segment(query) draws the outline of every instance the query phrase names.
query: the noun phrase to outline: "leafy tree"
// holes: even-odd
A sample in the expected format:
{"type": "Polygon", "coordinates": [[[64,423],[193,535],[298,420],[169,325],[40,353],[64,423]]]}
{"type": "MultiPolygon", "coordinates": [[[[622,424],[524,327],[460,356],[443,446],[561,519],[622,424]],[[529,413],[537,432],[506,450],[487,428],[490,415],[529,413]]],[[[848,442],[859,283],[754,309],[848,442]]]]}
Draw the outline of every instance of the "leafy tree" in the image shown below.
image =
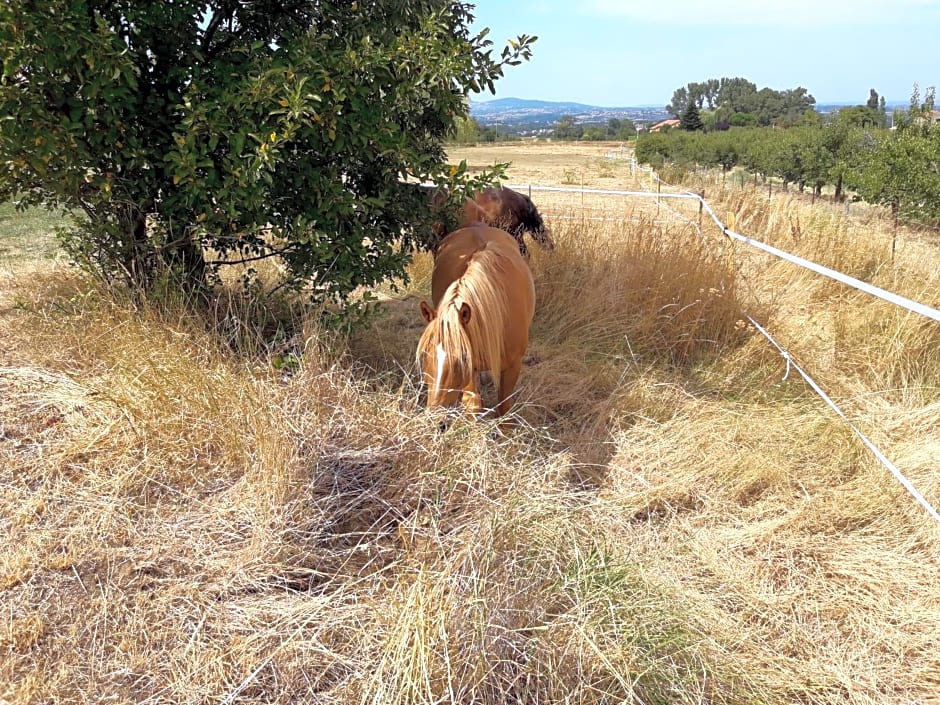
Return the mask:
{"type": "Polygon", "coordinates": [[[876,110],[879,108],[879,94],[873,87],[870,91],[870,95],[866,104],[869,109],[876,110]]]}
{"type": "Polygon", "coordinates": [[[822,115],[815,110],[810,110],[806,111],[793,122],[793,125],[799,127],[814,127],[818,128],[823,126],[824,122],[822,115]]]}
{"type": "Polygon", "coordinates": [[[665,106],[665,110],[672,115],[677,118],[684,112],[690,101],[687,87],[680,87],[675,90],[670,103],[665,106]]]}
{"type": "Polygon", "coordinates": [[[703,127],[702,129],[707,132],[714,131],[717,120],[716,111],[710,110],[700,110],[699,112],[703,127]]]}
{"type": "Polygon", "coordinates": [[[792,125],[804,114],[814,109],[815,99],[802,87],[781,91],[768,88],[757,89],[755,84],[743,78],[710,79],[702,83],[690,83],[674,92],[673,99],[665,108],[673,115],[680,118],[689,105],[693,104],[701,111],[707,105],[709,110],[715,110],[714,123],[727,122],[733,124],[730,117],[736,113],[753,114],[759,124],[765,126],[777,124],[792,125]]]}
{"type": "Polygon", "coordinates": [[[740,77],[720,79],[717,97],[718,105],[727,107],[733,112],[749,112],[753,106],[753,97],[757,90],[756,84],[740,77]]]}
{"type": "Polygon", "coordinates": [[[576,118],[570,115],[563,115],[556,123],[553,132],[553,137],[557,139],[568,140],[580,139],[584,133],[584,129],[582,125],[578,124],[576,118]]]}
{"type": "Polygon", "coordinates": [[[752,113],[736,112],[731,115],[728,121],[731,126],[738,127],[754,126],[757,125],[757,116],[752,113]]]}
{"type": "Polygon", "coordinates": [[[882,118],[878,111],[866,106],[859,105],[842,108],[838,111],[835,121],[837,124],[852,127],[880,127],[882,124],[882,118]]]}
{"type": "Polygon", "coordinates": [[[748,170],[758,174],[765,180],[774,170],[773,165],[770,161],[771,151],[769,147],[771,140],[766,137],[767,131],[756,129],[748,129],[744,130],[735,130],[735,136],[739,144],[741,155],[740,163],[748,170]]]}
{"type": "Polygon", "coordinates": [[[727,172],[734,168],[739,162],[740,157],[739,150],[739,146],[737,141],[732,133],[725,131],[714,133],[710,136],[708,148],[711,152],[710,162],[721,167],[723,172],[727,172]]]}
{"type": "Polygon", "coordinates": [[[915,131],[923,135],[927,134],[932,124],[932,114],[935,107],[936,93],[935,87],[928,87],[926,91],[922,103],[919,98],[919,87],[915,84],[911,100],[911,108],[908,115],[908,120],[900,126],[902,130],[915,131]]]}
{"type": "Polygon", "coordinates": [[[491,88],[505,67],[529,58],[533,38],[521,36],[494,59],[486,33],[470,34],[471,4],[440,0],[381,0],[345,3],[202,0],[100,2],[96,0],[8,0],[0,5],[0,115],[14,117],[0,121],[0,197],[18,196],[22,205],[41,204],[77,212],[75,225],[61,237],[73,259],[108,281],[121,278],[134,288],[147,289],[173,275],[194,289],[209,283],[224,263],[278,259],[290,285],[304,284],[314,299],[344,301],[355,288],[403,273],[410,249],[425,230],[410,230],[415,222],[431,224],[427,194],[402,182],[406,178],[437,181],[457,193],[472,182],[464,167],[454,170],[447,166],[442,142],[452,132],[455,118],[467,116],[467,93],[491,88]]]}
{"type": "Polygon", "coordinates": [[[785,130],[779,138],[770,140],[770,155],[771,173],[778,177],[782,180],[785,189],[792,183],[798,183],[802,192],[806,179],[804,174],[803,157],[799,134],[790,130],[785,130]]]}
{"type": "Polygon", "coordinates": [[[636,135],[636,128],[634,122],[628,118],[610,118],[607,123],[605,133],[605,139],[614,140],[625,140],[636,135]]]}
{"type": "Polygon", "coordinates": [[[637,135],[637,130],[634,121],[628,118],[625,118],[621,120],[620,128],[615,138],[624,139],[628,139],[637,135]]]}
{"type": "Polygon", "coordinates": [[[861,199],[871,203],[889,207],[895,216],[905,214],[919,189],[911,177],[917,173],[915,162],[916,142],[915,136],[909,132],[897,132],[870,135],[864,150],[859,156],[855,170],[850,176],[850,183],[861,199]]]}
{"type": "Polygon", "coordinates": [[[696,105],[700,110],[707,106],[711,110],[715,109],[718,105],[720,82],[716,79],[710,79],[702,83],[690,82],[687,86],[676,89],[670,102],[666,107],[667,112],[677,117],[681,116],[690,103],[696,105]]]}
{"type": "Polygon", "coordinates": [[[703,85],[703,93],[709,109],[713,110],[718,107],[718,97],[720,86],[720,81],[717,79],[708,79],[703,85]]]}
{"type": "Polygon", "coordinates": [[[453,139],[457,144],[471,144],[477,142],[481,137],[481,130],[478,121],[474,118],[468,115],[456,117],[454,126],[453,139]]]}
{"type": "Polygon", "coordinates": [[[911,99],[911,111],[899,118],[896,131],[883,130],[866,132],[855,149],[853,169],[846,174],[846,179],[862,200],[889,207],[896,217],[931,225],[940,223],[940,199],[936,198],[940,190],[940,126],[930,124],[928,117],[934,103],[934,92],[932,88],[927,90],[923,102],[916,84],[911,99]]]}
{"type": "Polygon", "coordinates": [[[816,103],[815,99],[804,87],[796,87],[798,88],[785,90],[781,92],[782,98],[782,112],[779,117],[786,121],[789,124],[793,124],[808,113],[815,113],[814,107],[816,103]]]}
{"type": "Polygon", "coordinates": [[[792,90],[779,91],[768,88],[764,88],[752,95],[748,100],[752,112],[756,115],[758,124],[762,126],[781,125],[788,126],[794,124],[805,112],[812,111],[816,100],[804,88],[800,87],[792,90]]]}
{"type": "Polygon", "coordinates": [[[698,108],[694,102],[690,102],[684,110],[680,119],[680,126],[683,130],[690,131],[700,131],[704,129],[704,125],[698,108]]]}
{"type": "Polygon", "coordinates": [[[821,195],[823,187],[828,183],[835,165],[835,154],[831,146],[826,141],[827,132],[814,128],[804,128],[799,131],[797,140],[802,171],[802,179],[813,188],[813,194],[817,196],[821,195]]]}
{"type": "Polygon", "coordinates": [[[665,133],[646,133],[640,138],[638,138],[635,149],[635,155],[637,160],[641,163],[650,164],[654,167],[658,168],[671,158],[673,145],[672,140],[673,135],[665,133]]]}

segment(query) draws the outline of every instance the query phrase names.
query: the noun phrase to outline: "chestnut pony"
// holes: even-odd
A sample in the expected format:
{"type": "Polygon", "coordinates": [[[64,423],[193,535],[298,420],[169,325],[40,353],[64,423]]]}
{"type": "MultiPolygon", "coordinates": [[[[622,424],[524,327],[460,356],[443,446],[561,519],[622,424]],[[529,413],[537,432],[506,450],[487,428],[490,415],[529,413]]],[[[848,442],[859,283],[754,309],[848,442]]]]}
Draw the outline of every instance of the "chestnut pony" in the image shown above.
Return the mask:
{"type": "MultiPolygon", "coordinates": [[[[553,250],[554,244],[547,228],[533,201],[526,195],[505,187],[490,187],[478,193],[472,198],[466,200],[459,214],[459,227],[465,227],[475,223],[482,223],[506,231],[516,239],[520,253],[527,257],[528,251],[523,237],[526,232],[544,249],[553,250]]],[[[436,192],[432,196],[432,208],[438,207],[446,198],[446,193],[436,192]]],[[[441,223],[433,228],[438,238],[443,238],[446,234],[445,226],[441,223]]]]}
{"type": "Polygon", "coordinates": [[[504,415],[514,405],[512,396],[522,368],[522,360],[528,345],[528,334],[534,311],[534,285],[528,265],[519,252],[516,241],[502,230],[478,224],[454,231],[445,238],[438,251],[432,277],[432,307],[424,300],[420,305],[422,316],[427,324],[418,344],[416,358],[428,386],[427,408],[456,406],[460,400],[471,413],[480,414],[483,409],[478,383],[479,373],[490,370],[497,388],[496,416],[504,415]]]}

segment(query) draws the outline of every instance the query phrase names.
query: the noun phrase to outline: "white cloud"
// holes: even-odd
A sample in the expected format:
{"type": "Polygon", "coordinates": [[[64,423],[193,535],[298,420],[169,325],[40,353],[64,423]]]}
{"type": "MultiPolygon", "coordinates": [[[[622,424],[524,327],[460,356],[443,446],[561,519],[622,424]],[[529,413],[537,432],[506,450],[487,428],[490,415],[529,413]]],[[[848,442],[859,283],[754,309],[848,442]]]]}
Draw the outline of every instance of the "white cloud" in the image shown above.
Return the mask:
{"type": "Polygon", "coordinates": [[[854,26],[870,24],[922,22],[925,16],[918,19],[912,15],[925,11],[927,17],[940,18],[940,3],[936,0],[766,0],[760,3],[749,0],[714,0],[707,2],[694,0],[589,0],[586,7],[591,14],[673,26],[780,28],[837,29],[841,26],[854,26]]]}

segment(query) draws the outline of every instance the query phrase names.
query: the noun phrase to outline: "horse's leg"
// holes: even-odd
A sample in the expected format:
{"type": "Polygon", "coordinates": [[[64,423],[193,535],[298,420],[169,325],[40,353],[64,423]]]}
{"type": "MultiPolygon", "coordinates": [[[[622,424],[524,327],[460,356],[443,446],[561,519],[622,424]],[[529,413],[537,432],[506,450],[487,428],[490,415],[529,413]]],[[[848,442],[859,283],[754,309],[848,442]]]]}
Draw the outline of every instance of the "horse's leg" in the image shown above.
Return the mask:
{"type": "Polygon", "coordinates": [[[513,405],[514,401],[512,397],[522,369],[522,358],[500,372],[498,386],[498,403],[496,408],[497,416],[501,416],[508,412],[513,405]]]}

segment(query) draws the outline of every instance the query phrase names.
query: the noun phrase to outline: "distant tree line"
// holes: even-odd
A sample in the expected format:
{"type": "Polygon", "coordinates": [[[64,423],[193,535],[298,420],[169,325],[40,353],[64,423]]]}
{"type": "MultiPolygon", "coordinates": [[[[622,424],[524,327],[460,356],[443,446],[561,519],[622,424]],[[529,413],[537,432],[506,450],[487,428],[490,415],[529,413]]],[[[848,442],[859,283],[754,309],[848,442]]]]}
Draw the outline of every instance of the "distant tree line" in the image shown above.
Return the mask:
{"type": "Polygon", "coordinates": [[[808,111],[813,111],[816,101],[803,87],[781,91],[768,88],[757,89],[756,84],[742,77],[711,79],[702,82],[692,82],[675,90],[666,110],[676,118],[680,118],[690,110],[701,112],[707,110],[710,115],[709,121],[702,124],[706,128],[709,122],[718,129],[726,129],[731,126],[768,126],[776,124],[792,124],[808,111]]]}
{"type": "Polygon", "coordinates": [[[637,132],[634,122],[627,118],[610,118],[606,124],[580,124],[575,117],[570,115],[564,115],[557,121],[552,134],[553,139],[564,140],[584,140],[593,141],[616,140],[627,140],[635,136],[637,132]]]}
{"type": "Polygon", "coordinates": [[[940,225],[940,127],[934,115],[935,91],[931,87],[922,100],[916,85],[909,110],[897,112],[894,117],[894,129],[884,129],[884,105],[873,90],[868,104],[843,109],[830,121],[824,122],[816,113],[788,129],[737,128],[725,131],[706,132],[681,130],[645,135],[637,143],[636,156],[639,161],[659,167],[667,163],[682,166],[720,167],[725,172],[739,166],[765,180],[776,177],[786,189],[789,185],[821,195],[824,188],[832,187],[835,199],[842,200],[850,190],[855,199],[889,207],[897,217],[922,224],[940,225]]]}
{"type": "Polygon", "coordinates": [[[449,136],[449,142],[464,145],[470,145],[482,142],[491,142],[515,141],[520,139],[520,135],[515,131],[519,128],[500,127],[496,125],[483,127],[474,117],[468,116],[456,118],[453,130],[449,136]]]}

